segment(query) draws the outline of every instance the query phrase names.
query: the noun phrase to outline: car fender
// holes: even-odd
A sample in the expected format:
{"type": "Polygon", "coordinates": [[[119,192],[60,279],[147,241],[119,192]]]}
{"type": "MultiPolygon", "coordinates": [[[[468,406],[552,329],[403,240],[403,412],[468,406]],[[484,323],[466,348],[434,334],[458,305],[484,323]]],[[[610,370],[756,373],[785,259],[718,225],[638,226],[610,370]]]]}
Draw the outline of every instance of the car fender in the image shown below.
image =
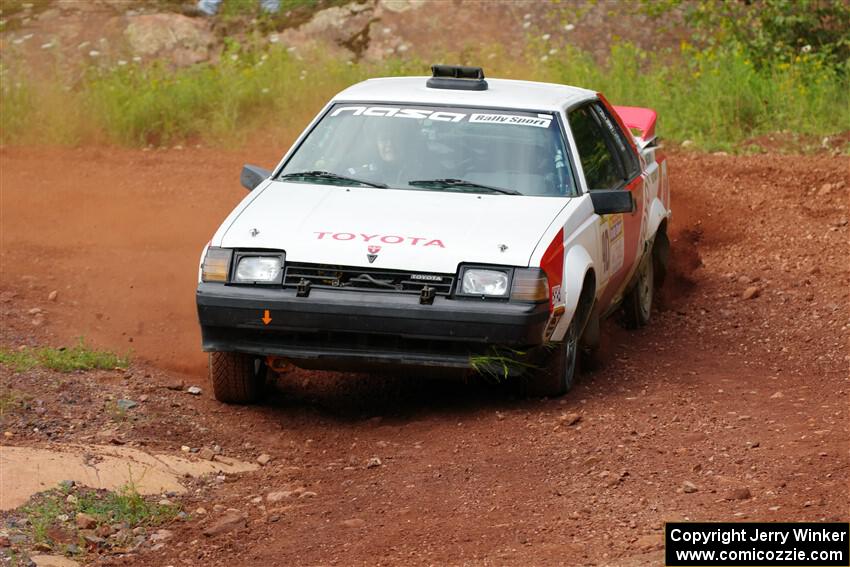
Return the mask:
{"type": "Polygon", "coordinates": [[[570,248],[566,255],[565,262],[564,284],[566,288],[565,308],[570,314],[575,313],[577,308],[585,277],[590,270],[593,269],[593,260],[587,249],[579,245],[570,248]]]}
{"type": "Polygon", "coordinates": [[[563,301],[562,312],[563,316],[559,318],[548,340],[557,342],[562,340],[577,310],[582,288],[586,274],[594,267],[591,255],[585,247],[579,244],[569,248],[565,255],[564,264],[564,271],[562,287],[562,295],[563,301]]]}
{"type": "Polygon", "coordinates": [[[593,261],[591,255],[585,247],[579,244],[571,247],[565,254],[563,284],[563,301],[564,315],[558,322],[549,340],[558,342],[562,340],[577,310],[579,300],[586,274],[593,268],[593,261]]]}
{"type": "Polygon", "coordinates": [[[668,217],[670,213],[658,197],[655,197],[650,204],[647,229],[645,242],[650,242],[653,238],[662,222],[668,217]]]}
{"type": "Polygon", "coordinates": [[[197,279],[197,283],[201,284],[202,280],[203,264],[208,250],[210,246],[210,242],[208,242],[203,248],[201,252],[198,264],[197,279]]]}
{"type": "Polygon", "coordinates": [[[662,156],[658,156],[647,166],[646,177],[647,181],[646,185],[648,201],[647,209],[648,211],[646,229],[644,236],[645,242],[652,241],[659,227],[663,221],[671,216],[669,200],[669,183],[667,175],[667,166],[666,159],[662,156]]]}
{"type": "Polygon", "coordinates": [[[599,255],[598,230],[597,226],[600,217],[594,213],[590,196],[586,194],[577,198],[574,207],[565,208],[550,226],[532,256],[530,266],[539,265],[549,275],[550,297],[550,318],[545,331],[544,341],[562,341],[577,307],[585,275],[594,265],[593,258],[599,255]]]}

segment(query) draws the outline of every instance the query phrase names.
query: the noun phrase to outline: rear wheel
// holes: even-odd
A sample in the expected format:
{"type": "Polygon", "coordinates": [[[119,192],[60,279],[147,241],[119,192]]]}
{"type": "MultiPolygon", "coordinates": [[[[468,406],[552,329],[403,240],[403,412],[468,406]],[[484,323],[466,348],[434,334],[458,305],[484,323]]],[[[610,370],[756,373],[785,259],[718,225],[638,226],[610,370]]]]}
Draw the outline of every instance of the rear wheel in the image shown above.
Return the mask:
{"type": "Polygon", "coordinates": [[[654,293],[654,263],[652,254],[647,254],[643,259],[639,268],[636,284],[625,297],[623,301],[624,324],[627,328],[634,329],[644,326],[649,322],[654,293]]]}
{"type": "Polygon", "coordinates": [[[566,394],[573,386],[575,381],[577,361],[579,348],[578,325],[578,317],[574,317],[564,337],[564,342],[559,344],[551,354],[547,364],[544,368],[538,369],[527,378],[527,393],[532,396],[549,397],[557,397],[566,394]]]}
{"type": "Polygon", "coordinates": [[[236,404],[247,404],[256,401],[262,389],[265,379],[267,369],[264,360],[259,357],[242,353],[224,352],[211,352],[209,356],[209,375],[215,398],[222,402],[236,404]]]}

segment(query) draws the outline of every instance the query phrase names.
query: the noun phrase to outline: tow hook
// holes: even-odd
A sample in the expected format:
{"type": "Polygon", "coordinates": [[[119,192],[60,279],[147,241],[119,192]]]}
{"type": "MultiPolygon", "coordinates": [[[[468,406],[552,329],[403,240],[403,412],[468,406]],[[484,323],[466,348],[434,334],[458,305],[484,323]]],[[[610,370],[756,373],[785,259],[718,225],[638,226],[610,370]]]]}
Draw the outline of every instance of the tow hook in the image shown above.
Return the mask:
{"type": "Polygon", "coordinates": [[[420,304],[427,305],[433,304],[436,294],[436,290],[434,287],[426,286],[422,288],[420,295],[420,304]]]}
{"type": "Polygon", "coordinates": [[[268,368],[278,374],[283,374],[291,372],[295,368],[293,364],[284,358],[276,356],[266,356],[266,364],[268,368]]]}
{"type": "Polygon", "coordinates": [[[311,285],[310,281],[303,278],[299,281],[296,287],[296,297],[308,297],[310,293],[311,285]]]}

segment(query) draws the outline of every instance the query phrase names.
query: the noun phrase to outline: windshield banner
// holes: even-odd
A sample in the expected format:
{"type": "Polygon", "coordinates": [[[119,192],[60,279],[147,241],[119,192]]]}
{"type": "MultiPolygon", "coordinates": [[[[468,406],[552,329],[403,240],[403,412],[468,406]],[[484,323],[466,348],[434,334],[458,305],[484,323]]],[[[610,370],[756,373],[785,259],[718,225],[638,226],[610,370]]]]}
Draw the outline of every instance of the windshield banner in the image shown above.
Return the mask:
{"type": "Polygon", "coordinates": [[[418,108],[408,108],[385,106],[342,106],[334,110],[330,116],[335,117],[340,115],[386,117],[400,118],[427,119],[436,121],[451,122],[487,123],[509,125],[529,126],[543,128],[549,128],[553,117],[547,114],[525,115],[494,113],[466,113],[442,111],[436,111],[418,108]]]}

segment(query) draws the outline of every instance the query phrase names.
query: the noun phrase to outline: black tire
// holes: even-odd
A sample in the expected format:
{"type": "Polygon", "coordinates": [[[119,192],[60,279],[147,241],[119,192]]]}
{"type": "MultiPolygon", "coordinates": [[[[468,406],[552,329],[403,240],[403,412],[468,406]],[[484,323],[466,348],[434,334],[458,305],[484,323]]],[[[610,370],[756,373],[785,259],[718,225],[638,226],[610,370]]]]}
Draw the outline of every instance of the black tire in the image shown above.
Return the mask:
{"type": "Polygon", "coordinates": [[[654,277],[654,271],[655,263],[652,255],[648,254],[642,260],[638,270],[636,283],[623,299],[623,321],[625,328],[636,329],[644,326],[649,322],[650,318],[655,286],[654,277]]]}
{"type": "Polygon", "coordinates": [[[601,341],[601,322],[598,314],[592,313],[589,316],[583,332],[579,342],[578,365],[579,370],[583,372],[595,370],[601,366],[601,360],[599,356],[599,349],[601,341]]]}
{"type": "Polygon", "coordinates": [[[654,266],[653,264],[654,272],[653,276],[656,289],[661,288],[666,278],[668,270],[670,250],[670,244],[669,239],[666,234],[666,227],[661,227],[657,232],[655,236],[652,250],[654,266]]]}
{"type": "Polygon", "coordinates": [[[567,331],[563,342],[559,344],[551,354],[546,366],[531,373],[526,379],[526,391],[528,395],[539,397],[559,397],[570,391],[575,383],[576,371],[579,348],[578,325],[577,317],[574,317],[567,331]]]}
{"type": "Polygon", "coordinates": [[[580,347],[578,355],[578,368],[582,373],[596,371],[603,367],[604,362],[601,356],[598,348],[582,348],[580,347]]]}
{"type": "Polygon", "coordinates": [[[260,394],[265,381],[266,369],[265,361],[258,357],[241,353],[225,352],[212,352],[209,356],[209,376],[215,398],[219,401],[232,404],[248,404],[256,401],[260,394]]]}

